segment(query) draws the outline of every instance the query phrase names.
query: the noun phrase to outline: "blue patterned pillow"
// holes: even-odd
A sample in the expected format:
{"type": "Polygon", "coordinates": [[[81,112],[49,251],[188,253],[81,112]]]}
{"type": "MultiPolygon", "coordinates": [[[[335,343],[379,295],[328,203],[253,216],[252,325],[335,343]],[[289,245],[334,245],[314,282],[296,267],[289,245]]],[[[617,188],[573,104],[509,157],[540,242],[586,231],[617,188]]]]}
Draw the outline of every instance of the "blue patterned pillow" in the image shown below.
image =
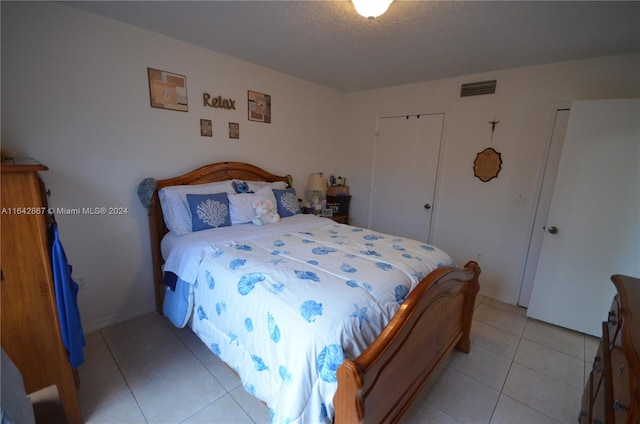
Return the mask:
{"type": "Polygon", "coordinates": [[[192,231],[197,231],[227,226],[231,225],[229,206],[229,202],[227,193],[218,193],[214,194],[187,194],[186,196],[191,214],[192,222],[192,231]]]}
{"type": "Polygon", "coordinates": [[[301,213],[299,204],[295,189],[290,188],[282,190],[278,189],[273,189],[273,192],[276,198],[277,207],[280,217],[288,217],[297,214],[301,213]]]}

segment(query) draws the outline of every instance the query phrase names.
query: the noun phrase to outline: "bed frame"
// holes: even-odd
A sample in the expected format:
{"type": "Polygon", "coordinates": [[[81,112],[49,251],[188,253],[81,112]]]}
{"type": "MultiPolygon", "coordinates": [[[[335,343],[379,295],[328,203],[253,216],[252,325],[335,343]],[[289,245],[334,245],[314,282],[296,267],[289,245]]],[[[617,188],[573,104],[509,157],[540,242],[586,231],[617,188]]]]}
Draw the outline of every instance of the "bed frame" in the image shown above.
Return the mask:
{"type": "MultiPolygon", "coordinates": [[[[358,358],[345,360],[337,370],[338,388],[334,397],[335,423],[384,423],[398,422],[451,350],[455,348],[466,353],[471,349],[470,333],[480,270],[476,262],[468,262],[463,269],[448,267],[439,268],[424,278],[406,299],[385,329],[358,358]]],[[[275,182],[283,181],[292,186],[291,175],[277,176],[253,165],[239,162],[220,162],[204,166],[178,177],[157,181],[149,209],[149,218],[157,312],[161,313],[165,287],[162,280],[162,269],[163,261],[160,249],[161,238],[169,231],[164,222],[157,191],[166,186],[199,184],[232,179],[275,182]]]]}

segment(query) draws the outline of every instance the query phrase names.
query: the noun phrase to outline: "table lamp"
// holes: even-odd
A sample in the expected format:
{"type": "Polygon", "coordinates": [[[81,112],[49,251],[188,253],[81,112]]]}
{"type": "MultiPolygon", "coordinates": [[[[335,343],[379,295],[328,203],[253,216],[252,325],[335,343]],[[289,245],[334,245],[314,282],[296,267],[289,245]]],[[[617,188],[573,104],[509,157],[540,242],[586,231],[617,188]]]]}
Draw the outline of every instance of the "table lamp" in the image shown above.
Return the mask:
{"type": "Polygon", "coordinates": [[[321,192],[323,192],[327,189],[325,177],[322,173],[311,173],[309,177],[306,189],[311,191],[311,202],[313,207],[317,210],[321,208],[320,198],[321,196],[321,192]]]}

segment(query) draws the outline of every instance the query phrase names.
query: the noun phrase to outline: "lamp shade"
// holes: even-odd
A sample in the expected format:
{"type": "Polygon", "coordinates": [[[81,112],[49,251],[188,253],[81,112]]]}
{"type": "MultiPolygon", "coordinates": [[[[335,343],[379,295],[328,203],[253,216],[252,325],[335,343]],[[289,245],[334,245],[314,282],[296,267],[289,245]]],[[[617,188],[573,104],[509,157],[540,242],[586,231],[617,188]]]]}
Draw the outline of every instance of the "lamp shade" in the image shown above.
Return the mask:
{"type": "Polygon", "coordinates": [[[310,191],[326,191],[327,187],[326,183],[326,179],[322,173],[311,173],[309,177],[308,182],[306,189],[310,191]]]}
{"type": "Polygon", "coordinates": [[[381,15],[386,12],[393,0],[352,0],[352,1],[357,12],[364,17],[369,19],[373,19],[381,15]]]}

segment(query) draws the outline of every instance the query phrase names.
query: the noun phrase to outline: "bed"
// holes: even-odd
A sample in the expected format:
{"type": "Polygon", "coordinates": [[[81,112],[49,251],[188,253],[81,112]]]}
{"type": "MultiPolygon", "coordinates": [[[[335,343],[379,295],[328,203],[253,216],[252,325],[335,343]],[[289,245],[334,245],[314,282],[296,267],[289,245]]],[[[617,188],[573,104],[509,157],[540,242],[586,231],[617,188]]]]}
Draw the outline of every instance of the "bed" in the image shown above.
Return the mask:
{"type": "MultiPolygon", "coordinates": [[[[421,242],[336,223],[327,218],[284,213],[278,222],[261,226],[239,222],[179,235],[174,223],[170,232],[164,215],[171,215],[164,188],[201,192],[200,188],[233,182],[248,183],[254,194],[271,192],[288,196],[292,191],[292,177],[275,175],[256,166],[238,162],[221,162],[207,165],[174,178],[144,181],[149,220],[157,311],[179,326],[189,325],[203,342],[241,377],[245,389],[269,405],[273,422],[294,422],[377,423],[398,421],[451,350],[470,351],[470,332],[480,269],[474,261],[458,269],[451,258],[439,249],[421,242]]],[[[230,206],[250,198],[232,190],[227,192],[230,206]]],[[[281,204],[285,197],[276,197],[281,204]]]]}

